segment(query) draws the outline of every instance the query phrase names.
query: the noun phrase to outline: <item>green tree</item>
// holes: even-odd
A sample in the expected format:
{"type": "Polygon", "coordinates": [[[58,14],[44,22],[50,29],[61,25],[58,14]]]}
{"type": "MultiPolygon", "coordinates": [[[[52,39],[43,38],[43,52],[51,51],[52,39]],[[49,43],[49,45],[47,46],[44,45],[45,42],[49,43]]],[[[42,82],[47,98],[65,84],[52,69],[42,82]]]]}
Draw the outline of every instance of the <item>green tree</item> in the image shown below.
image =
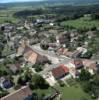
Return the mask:
{"type": "Polygon", "coordinates": [[[99,86],[99,74],[96,74],[93,79],[93,81],[95,85],[99,86]]]}
{"type": "Polygon", "coordinates": [[[84,69],[82,69],[80,74],[79,77],[80,81],[89,81],[91,78],[91,74],[87,71],[84,69]]]}
{"type": "Polygon", "coordinates": [[[35,88],[33,89],[41,88],[39,89],[44,89],[49,87],[48,83],[44,80],[44,78],[39,75],[35,74],[35,76],[34,74],[30,83],[30,88],[32,89],[35,88]],[[32,87],[34,88],[31,88],[32,87]]]}
{"type": "Polygon", "coordinates": [[[17,79],[17,84],[22,86],[27,84],[25,83],[27,82],[24,76],[19,76],[18,81],[17,79]]]}
{"type": "Polygon", "coordinates": [[[88,93],[92,90],[91,83],[88,81],[84,82],[82,82],[81,85],[84,91],[88,93]]]}

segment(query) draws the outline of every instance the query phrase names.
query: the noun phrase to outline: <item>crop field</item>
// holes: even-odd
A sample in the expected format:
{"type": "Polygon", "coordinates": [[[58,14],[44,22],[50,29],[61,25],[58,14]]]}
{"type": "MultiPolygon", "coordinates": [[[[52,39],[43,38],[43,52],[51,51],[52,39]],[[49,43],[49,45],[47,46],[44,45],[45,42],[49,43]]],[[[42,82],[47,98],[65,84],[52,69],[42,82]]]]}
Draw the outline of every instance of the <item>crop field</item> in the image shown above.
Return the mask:
{"type": "Polygon", "coordinates": [[[78,29],[81,28],[88,28],[89,29],[95,26],[95,27],[99,28],[99,20],[93,20],[86,18],[88,19],[84,18],[80,18],[75,20],[70,20],[62,22],[61,25],[66,26],[71,26],[78,29]]]}

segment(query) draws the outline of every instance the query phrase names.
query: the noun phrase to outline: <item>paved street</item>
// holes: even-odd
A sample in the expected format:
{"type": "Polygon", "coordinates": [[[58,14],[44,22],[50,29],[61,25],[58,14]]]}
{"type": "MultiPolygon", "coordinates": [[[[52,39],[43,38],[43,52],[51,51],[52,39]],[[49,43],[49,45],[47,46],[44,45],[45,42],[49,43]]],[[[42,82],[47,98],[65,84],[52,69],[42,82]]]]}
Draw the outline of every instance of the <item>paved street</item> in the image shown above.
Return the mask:
{"type": "Polygon", "coordinates": [[[62,55],[60,56],[56,55],[55,53],[50,51],[46,51],[41,49],[39,44],[35,45],[34,46],[33,44],[32,49],[40,54],[48,57],[48,59],[52,61],[52,64],[50,65],[46,65],[46,66],[43,71],[42,70],[39,74],[43,75],[46,74],[54,68],[62,64],[67,64],[72,61],[72,59],[68,57],[62,55]]]}
{"type": "Polygon", "coordinates": [[[43,55],[47,56],[49,60],[51,60],[53,64],[64,64],[65,62],[65,64],[71,60],[72,59],[65,56],[59,56],[54,53],[55,52],[50,51],[46,51],[41,49],[39,44],[35,45],[34,46],[33,44],[32,49],[42,55],[43,55]]]}

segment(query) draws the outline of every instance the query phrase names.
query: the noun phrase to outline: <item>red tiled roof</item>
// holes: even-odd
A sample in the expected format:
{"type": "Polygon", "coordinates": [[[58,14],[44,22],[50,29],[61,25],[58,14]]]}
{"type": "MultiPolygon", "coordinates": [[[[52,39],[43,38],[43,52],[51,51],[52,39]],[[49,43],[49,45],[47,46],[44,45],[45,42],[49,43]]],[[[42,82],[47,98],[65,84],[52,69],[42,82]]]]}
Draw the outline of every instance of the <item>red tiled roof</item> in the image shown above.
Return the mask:
{"type": "Polygon", "coordinates": [[[61,65],[58,67],[53,69],[52,72],[52,73],[55,78],[59,78],[68,73],[69,71],[69,70],[66,66],[62,65],[61,65]]]}

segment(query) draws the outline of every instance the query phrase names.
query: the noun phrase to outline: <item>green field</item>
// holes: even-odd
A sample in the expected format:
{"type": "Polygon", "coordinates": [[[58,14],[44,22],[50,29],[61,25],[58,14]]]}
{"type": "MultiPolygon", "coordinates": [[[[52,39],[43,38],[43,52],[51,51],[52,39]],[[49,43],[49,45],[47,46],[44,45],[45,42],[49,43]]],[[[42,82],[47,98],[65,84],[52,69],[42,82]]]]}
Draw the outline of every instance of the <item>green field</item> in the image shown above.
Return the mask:
{"type": "MultiPolygon", "coordinates": [[[[91,97],[86,93],[82,91],[84,90],[81,89],[79,85],[75,86],[71,86],[69,87],[65,86],[63,87],[57,86],[56,90],[57,88],[62,94],[62,100],[92,100],[91,97]]],[[[53,89],[51,88],[43,90],[41,90],[39,89],[35,91],[40,97],[42,94],[49,95],[53,93],[53,89]]]]}
{"type": "Polygon", "coordinates": [[[0,23],[4,23],[6,21],[11,21],[15,23],[20,20],[20,19],[13,17],[13,14],[16,12],[27,9],[31,9],[31,7],[28,8],[26,5],[26,7],[22,6],[23,7],[20,6],[18,7],[12,7],[5,10],[3,9],[4,10],[0,10],[0,23]]]}
{"type": "Polygon", "coordinates": [[[18,22],[17,21],[19,20],[13,17],[13,13],[16,12],[14,10],[10,10],[6,9],[8,10],[0,10],[0,23],[2,23],[6,21],[18,22]]]}
{"type": "Polygon", "coordinates": [[[89,29],[95,26],[95,27],[99,28],[99,20],[92,20],[89,18],[81,18],[74,20],[70,20],[62,22],[61,25],[64,26],[71,26],[78,29],[81,28],[88,28],[89,29]]]}
{"type": "Polygon", "coordinates": [[[68,87],[64,86],[66,87],[59,87],[60,92],[61,90],[62,96],[62,100],[92,100],[90,96],[84,92],[83,91],[80,87],[81,86],[76,87],[72,86],[73,87],[68,87]]]}
{"type": "Polygon", "coordinates": [[[10,7],[6,9],[0,10],[0,23],[4,23],[6,21],[12,21],[14,23],[18,22],[20,19],[14,17],[13,14],[16,12],[25,10],[29,10],[36,9],[36,7],[32,8],[34,7],[28,6],[16,6],[14,7],[10,7]]]}

